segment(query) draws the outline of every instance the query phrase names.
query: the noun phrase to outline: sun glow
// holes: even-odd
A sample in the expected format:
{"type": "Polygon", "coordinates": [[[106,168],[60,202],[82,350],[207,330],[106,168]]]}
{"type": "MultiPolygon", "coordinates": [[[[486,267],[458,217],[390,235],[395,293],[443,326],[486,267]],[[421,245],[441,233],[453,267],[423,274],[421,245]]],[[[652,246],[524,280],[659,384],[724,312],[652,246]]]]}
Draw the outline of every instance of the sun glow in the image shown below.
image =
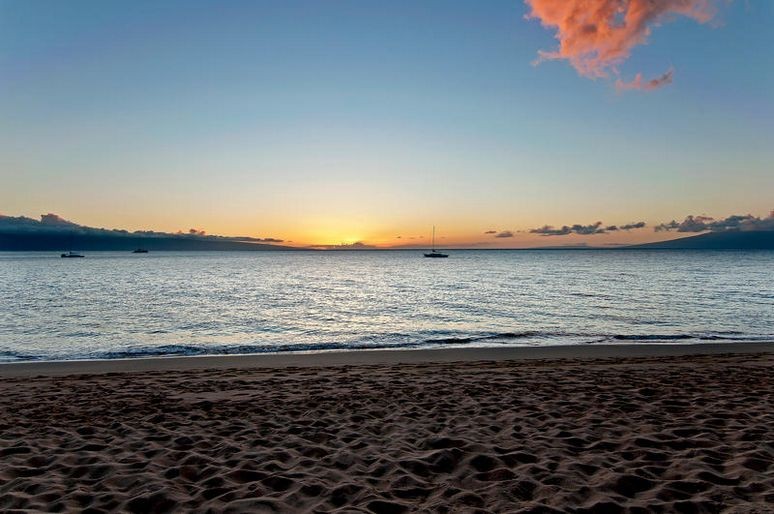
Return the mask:
{"type": "Polygon", "coordinates": [[[305,244],[317,246],[349,246],[363,241],[365,237],[361,232],[345,227],[338,228],[328,227],[322,227],[304,231],[299,235],[298,240],[306,242],[305,244]]]}

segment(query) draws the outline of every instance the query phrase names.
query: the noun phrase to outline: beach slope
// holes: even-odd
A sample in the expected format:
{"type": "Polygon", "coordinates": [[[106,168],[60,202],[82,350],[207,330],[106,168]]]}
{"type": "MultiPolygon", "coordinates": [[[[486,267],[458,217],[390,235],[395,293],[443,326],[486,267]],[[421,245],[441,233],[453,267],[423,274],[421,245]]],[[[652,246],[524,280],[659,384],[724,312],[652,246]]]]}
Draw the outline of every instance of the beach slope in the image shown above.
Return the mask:
{"type": "Polygon", "coordinates": [[[587,359],[473,360],[282,367],[220,367],[74,375],[6,376],[0,380],[0,510],[174,512],[183,510],[221,512],[478,512],[769,512],[774,499],[774,408],[772,404],[774,357],[768,352],[734,354],[622,357],[587,359]]]}

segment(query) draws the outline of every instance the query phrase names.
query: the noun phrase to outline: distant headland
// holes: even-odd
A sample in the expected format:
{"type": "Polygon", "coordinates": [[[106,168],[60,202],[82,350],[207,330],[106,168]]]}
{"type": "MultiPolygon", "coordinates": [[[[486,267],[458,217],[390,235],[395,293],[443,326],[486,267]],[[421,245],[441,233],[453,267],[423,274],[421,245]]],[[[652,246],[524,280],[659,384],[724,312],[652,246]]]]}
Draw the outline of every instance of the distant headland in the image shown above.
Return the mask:
{"type": "Polygon", "coordinates": [[[693,236],[665,241],[637,245],[626,247],[633,249],[697,249],[760,250],[774,250],[774,230],[729,230],[721,232],[711,232],[693,236]]]}
{"type": "Polygon", "coordinates": [[[295,247],[284,245],[282,239],[208,235],[193,229],[185,233],[170,233],[150,231],[131,231],[88,227],[65,220],[55,214],[45,214],[38,220],[22,216],[0,216],[0,251],[59,251],[75,249],[82,251],[131,251],[141,248],[151,251],[258,251],[301,250],[295,247]]]}

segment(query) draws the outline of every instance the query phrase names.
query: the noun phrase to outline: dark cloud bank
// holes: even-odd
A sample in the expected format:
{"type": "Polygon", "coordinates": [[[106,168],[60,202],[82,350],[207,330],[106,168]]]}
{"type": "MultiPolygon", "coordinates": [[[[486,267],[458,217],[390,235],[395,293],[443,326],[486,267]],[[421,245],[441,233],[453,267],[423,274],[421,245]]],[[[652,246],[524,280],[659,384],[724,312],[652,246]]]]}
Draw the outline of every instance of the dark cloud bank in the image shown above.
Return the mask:
{"type": "MultiPolygon", "coordinates": [[[[674,232],[697,234],[692,236],[658,242],[629,246],[621,246],[621,248],[636,249],[715,249],[719,250],[774,249],[774,210],[768,217],[762,218],[749,215],[734,215],[721,219],[717,219],[706,216],[688,216],[681,222],[673,221],[656,225],[653,231],[660,232],[674,232]]],[[[641,229],[646,227],[645,221],[621,225],[603,225],[601,221],[590,225],[576,224],[563,226],[559,228],[548,226],[530,230],[530,233],[546,236],[564,236],[572,234],[583,235],[594,235],[641,229]]]]}
{"type": "MultiPolygon", "coordinates": [[[[702,215],[690,215],[680,222],[674,220],[654,226],[654,232],[666,232],[673,231],[683,233],[717,232],[732,231],[774,231],[774,211],[770,214],[767,218],[756,217],[752,215],[731,215],[726,218],[718,219],[702,215]]],[[[573,234],[580,235],[590,235],[603,234],[621,231],[627,231],[645,228],[646,222],[639,222],[622,225],[615,225],[605,226],[599,221],[593,224],[587,225],[578,224],[567,225],[557,228],[549,225],[529,230],[530,233],[548,236],[561,236],[573,234]]]]}
{"type": "Polygon", "coordinates": [[[22,216],[17,217],[0,215],[0,251],[53,251],[76,250],[84,251],[103,250],[128,251],[138,248],[153,250],[282,250],[294,248],[277,245],[283,240],[272,238],[232,237],[208,235],[201,229],[191,228],[186,232],[170,233],[150,231],[132,231],[87,227],[66,220],[55,214],[45,214],[38,220],[22,216]]]}
{"type": "Polygon", "coordinates": [[[690,233],[709,232],[738,231],[767,231],[774,230],[774,212],[773,210],[767,218],[756,217],[749,214],[745,215],[732,215],[723,219],[716,219],[711,217],[700,215],[692,215],[688,216],[681,222],[677,222],[676,220],[658,225],[654,228],[656,232],[667,231],[686,232],[690,233]]]}
{"type": "Polygon", "coordinates": [[[646,226],[645,222],[637,222],[619,226],[615,225],[605,226],[599,221],[593,224],[587,225],[578,224],[566,225],[558,228],[548,225],[539,228],[531,229],[529,233],[538,234],[544,236],[563,236],[572,234],[583,235],[589,235],[604,234],[623,230],[626,231],[643,228],[646,226]]]}

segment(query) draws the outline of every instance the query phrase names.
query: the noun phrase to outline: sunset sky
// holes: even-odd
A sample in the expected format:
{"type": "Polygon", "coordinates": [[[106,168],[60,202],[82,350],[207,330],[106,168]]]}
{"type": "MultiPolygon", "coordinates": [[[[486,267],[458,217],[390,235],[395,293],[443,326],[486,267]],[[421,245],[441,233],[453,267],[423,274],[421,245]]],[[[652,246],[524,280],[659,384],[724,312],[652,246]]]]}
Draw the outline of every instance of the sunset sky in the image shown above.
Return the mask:
{"type": "MultiPolygon", "coordinates": [[[[544,0],[238,1],[58,1],[0,0],[0,214],[35,216],[50,212],[89,226],[175,231],[196,228],[215,234],[281,238],[301,245],[363,242],[380,246],[419,244],[436,224],[445,246],[509,247],[584,243],[600,245],[677,236],[653,231],[653,225],[691,215],[769,214],[774,199],[774,1],[664,1],[662,12],[635,11],[643,0],[631,0],[630,11],[570,24],[572,1],[544,0]],[[610,226],[645,221],[645,228],[594,235],[542,236],[528,231],[539,227],[597,223],[610,226]]],[[[595,0],[585,5],[610,6],[609,0],[595,0]]]]}

